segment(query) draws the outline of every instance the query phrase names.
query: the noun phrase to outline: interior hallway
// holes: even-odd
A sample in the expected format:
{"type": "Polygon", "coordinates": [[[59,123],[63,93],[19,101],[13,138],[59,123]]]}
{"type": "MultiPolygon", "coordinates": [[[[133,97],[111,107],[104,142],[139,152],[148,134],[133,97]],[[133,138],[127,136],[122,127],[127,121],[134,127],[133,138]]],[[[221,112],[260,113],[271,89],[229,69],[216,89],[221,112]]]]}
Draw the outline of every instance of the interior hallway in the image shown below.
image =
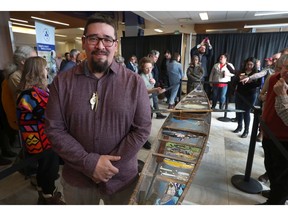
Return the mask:
{"type": "MultiPolygon", "coordinates": [[[[244,174],[246,166],[247,156],[250,139],[251,129],[248,138],[240,138],[241,133],[235,135],[232,131],[237,127],[237,123],[231,122],[222,122],[216,119],[219,117],[223,117],[225,113],[217,112],[213,112],[210,132],[209,141],[200,166],[184,201],[183,205],[253,205],[265,202],[266,198],[259,194],[250,194],[241,191],[234,187],[231,182],[231,177],[237,174],[244,174]]],[[[20,173],[16,172],[7,178],[0,180],[0,204],[5,205],[34,205],[37,203],[38,195],[34,187],[30,184],[30,180],[25,178],[20,173]]],[[[255,151],[252,169],[251,178],[256,179],[265,172],[263,161],[263,150],[260,143],[256,143],[255,151]]],[[[152,143],[156,137],[160,128],[165,120],[155,119],[155,114],[153,119],[151,135],[148,140],[152,143]]],[[[142,148],[139,153],[138,158],[145,161],[150,151],[142,148]]],[[[228,113],[226,117],[235,118],[235,113],[228,113]]],[[[159,108],[167,108],[166,103],[162,102],[159,108]]],[[[250,127],[252,128],[253,118],[253,114],[251,114],[251,123],[250,127]]],[[[234,104],[229,104],[230,109],[234,108],[234,104]]],[[[61,188],[60,180],[58,182],[60,192],[61,188]]],[[[0,166],[0,171],[6,167],[0,166]]],[[[267,185],[262,186],[267,189],[267,185]]]]}

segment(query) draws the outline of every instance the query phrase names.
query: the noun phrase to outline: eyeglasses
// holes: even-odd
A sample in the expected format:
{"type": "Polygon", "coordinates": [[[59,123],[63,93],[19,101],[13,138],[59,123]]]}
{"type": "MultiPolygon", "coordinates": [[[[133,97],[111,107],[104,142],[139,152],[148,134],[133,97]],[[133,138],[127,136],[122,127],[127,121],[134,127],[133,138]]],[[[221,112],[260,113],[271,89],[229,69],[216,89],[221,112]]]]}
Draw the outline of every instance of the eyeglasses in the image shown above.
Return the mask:
{"type": "Polygon", "coordinates": [[[147,71],[148,70],[153,70],[153,67],[146,67],[143,69],[147,71]]]}
{"type": "Polygon", "coordinates": [[[116,43],[117,39],[107,38],[103,38],[96,36],[98,35],[93,34],[91,35],[83,35],[84,38],[87,39],[88,44],[91,45],[96,45],[101,41],[103,45],[103,46],[108,47],[114,46],[113,45],[115,41],[116,43]]]}

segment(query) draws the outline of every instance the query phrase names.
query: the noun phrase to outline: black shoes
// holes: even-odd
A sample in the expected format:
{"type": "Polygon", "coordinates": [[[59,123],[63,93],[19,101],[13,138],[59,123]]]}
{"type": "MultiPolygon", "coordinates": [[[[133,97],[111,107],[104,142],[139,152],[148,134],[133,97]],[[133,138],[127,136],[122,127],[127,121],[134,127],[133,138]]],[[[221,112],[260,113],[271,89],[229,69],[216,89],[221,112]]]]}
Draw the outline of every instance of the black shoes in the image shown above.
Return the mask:
{"type": "Polygon", "coordinates": [[[242,135],[241,134],[241,138],[247,138],[248,134],[248,131],[244,131],[242,135]]]}
{"type": "Polygon", "coordinates": [[[156,119],[163,119],[167,117],[167,116],[160,113],[156,113],[156,119]]]}
{"type": "Polygon", "coordinates": [[[263,136],[262,131],[260,131],[257,136],[256,139],[257,142],[262,142],[262,140],[263,136]]]}
{"type": "Polygon", "coordinates": [[[62,196],[61,192],[59,192],[57,191],[52,194],[43,194],[41,190],[40,192],[38,192],[39,195],[37,204],[40,205],[66,205],[66,203],[62,200],[62,196]]]}
{"type": "MultiPolygon", "coordinates": [[[[241,136],[241,138],[246,138],[248,135],[248,130],[247,132],[246,128],[241,136]]],[[[242,131],[242,127],[239,127],[239,126],[232,132],[234,133],[238,133],[242,131]]]]}
{"type": "Polygon", "coordinates": [[[270,180],[269,179],[266,171],[265,173],[261,175],[258,177],[258,181],[265,183],[266,183],[270,180]]]}
{"type": "Polygon", "coordinates": [[[263,190],[262,192],[261,190],[261,195],[266,198],[269,198],[270,194],[270,190],[263,190]]]}
{"type": "Polygon", "coordinates": [[[237,127],[233,132],[233,133],[237,133],[242,131],[242,128],[241,127],[237,127]]]}
{"type": "Polygon", "coordinates": [[[145,141],[147,142],[143,145],[143,148],[148,149],[148,150],[151,149],[151,143],[149,141],[145,141]]]}

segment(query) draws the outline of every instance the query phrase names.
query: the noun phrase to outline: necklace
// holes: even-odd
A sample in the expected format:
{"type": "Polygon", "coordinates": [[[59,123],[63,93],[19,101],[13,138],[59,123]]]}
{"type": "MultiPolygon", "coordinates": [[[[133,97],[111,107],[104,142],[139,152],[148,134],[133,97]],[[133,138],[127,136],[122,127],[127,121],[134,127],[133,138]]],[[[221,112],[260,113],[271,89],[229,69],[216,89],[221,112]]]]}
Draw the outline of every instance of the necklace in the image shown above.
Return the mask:
{"type": "Polygon", "coordinates": [[[98,96],[97,91],[94,93],[93,93],[91,98],[90,99],[91,109],[95,111],[96,112],[98,104],[98,96]]]}

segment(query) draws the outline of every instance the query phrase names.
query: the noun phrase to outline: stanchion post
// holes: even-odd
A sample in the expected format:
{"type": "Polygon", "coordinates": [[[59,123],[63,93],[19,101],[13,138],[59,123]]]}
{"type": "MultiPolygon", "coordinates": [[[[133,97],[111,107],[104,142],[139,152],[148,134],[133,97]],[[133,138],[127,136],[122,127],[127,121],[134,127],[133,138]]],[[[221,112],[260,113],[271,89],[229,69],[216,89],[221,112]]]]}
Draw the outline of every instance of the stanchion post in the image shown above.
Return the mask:
{"type": "MultiPolygon", "coordinates": [[[[228,90],[226,94],[225,106],[225,110],[227,110],[228,110],[229,98],[230,92],[231,90],[228,83],[228,90]]],[[[219,117],[218,120],[221,121],[226,122],[230,122],[231,120],[231,119],[227,117],[227,112],[225,111],[224,113],[224,117],[219,117]]]]}
{"type": "Polygon", "coordinates": [[[252,129],[250,140],[249,149],[248,153],[246,166],[245,173],[245,180],[248,181],[250,180],[251,173],[254,156],[255,150],[257,133],[259,124],[259,118],[261,114],[261,108],[255,107],[254,112],[254,117],[252,129]]]}
{"type": "Polygon", "coordinates": [[[251,173],[254,154],[255,153],[256,139],[259,122],[259,117],[261,113],[261,108],[255,107],[254,108],[254,119],[253,123],[252,130],[249,147],[246,166],[245,173],[245,175],[236,175],[232,176],[231,181],[234,186],[238,189],[245,192],[249,193],[254,194],[260,193],[263,189],[261,184],[256,180],[252,178],[249,177],[251,177],[251,173]]]}

